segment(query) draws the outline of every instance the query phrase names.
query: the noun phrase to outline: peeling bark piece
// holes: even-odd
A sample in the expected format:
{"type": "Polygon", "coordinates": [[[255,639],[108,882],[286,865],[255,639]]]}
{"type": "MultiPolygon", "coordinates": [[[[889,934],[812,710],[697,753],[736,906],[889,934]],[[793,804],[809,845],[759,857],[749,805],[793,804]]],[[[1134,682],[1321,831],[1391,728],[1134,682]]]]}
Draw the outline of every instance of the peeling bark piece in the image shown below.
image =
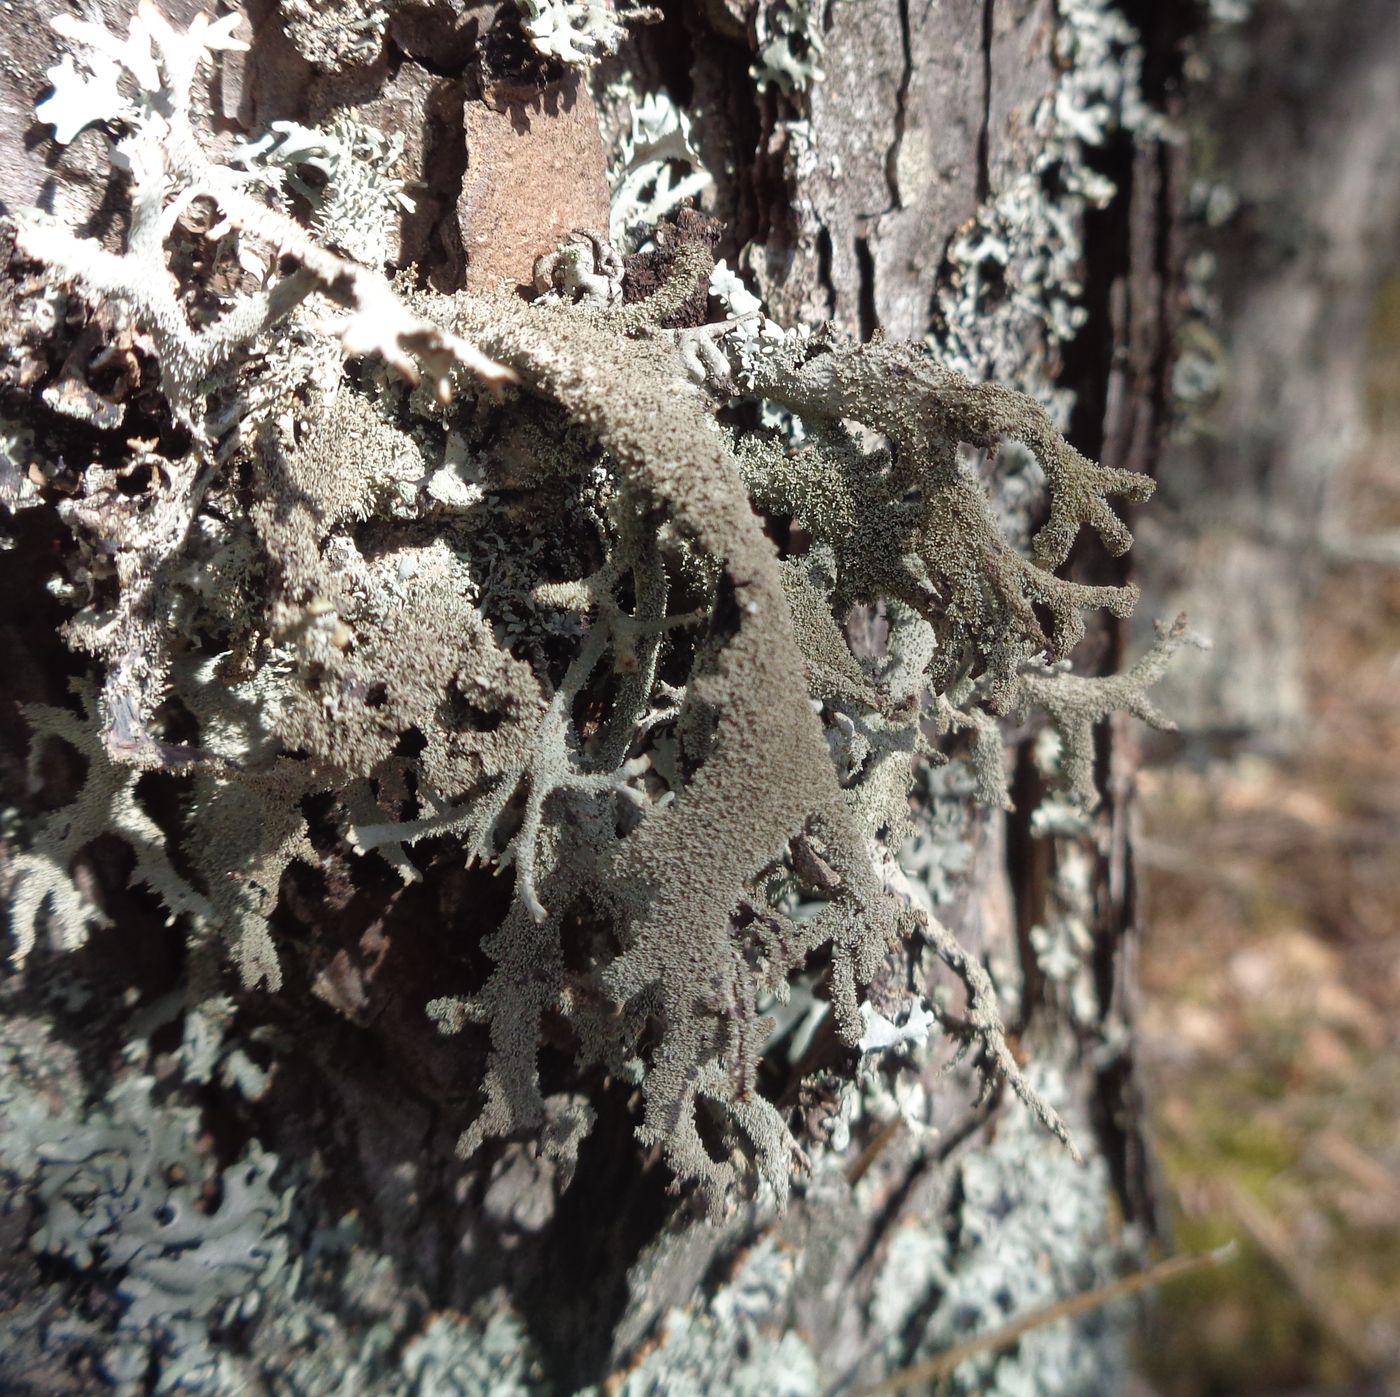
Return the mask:
{"type": "Polygon", "coordinates": [[[480,98],[467,101],[464,116],[468,158],[458,210],[467,262],[467,287],[474,290],[490,287],[506,277],[516,284],[529,284],[535,260],[577,228],[607,228],[610,211],[605,159],[594,102],[580,76],[571,73],[536,90],[495,83],[480,98]]]}

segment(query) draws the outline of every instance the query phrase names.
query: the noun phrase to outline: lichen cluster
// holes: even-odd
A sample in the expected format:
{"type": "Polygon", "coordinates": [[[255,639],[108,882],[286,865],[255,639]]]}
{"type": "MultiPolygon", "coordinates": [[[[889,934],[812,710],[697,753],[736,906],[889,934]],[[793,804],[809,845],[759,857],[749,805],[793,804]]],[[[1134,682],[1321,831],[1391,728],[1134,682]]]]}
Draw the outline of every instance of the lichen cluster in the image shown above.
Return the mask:
{"type": "Polygon", "coordinates": [[[1100,152],[1125,133],[1142,138],[1162,129],[1163,117],[1143,99],[1143,46],[1137,30],[1114,0],[1068,0],[1058,7],[1054,43],[1058,82],[1019,119],[1033,155],[1023,170],[1006,172],[996,191],[951,242],[937,296],[935,329],[928,342],[939,361],[975,379],[1018,383],[1036,393],[1060,424],[1067,419],[1072,398],[1056,380],[1061,352],[1082,328],[1088,313],[1083,303],[1084,217],[1089,210],[1105,208],[1117,191],[1100,152]]]}
{"type": "Polygon", "coordinates": [[[570,65],[589,67],[602,57],[615,53],[626,32],[625,21],[650,22],[660,17],[659,9],[631,0],[515,0],[521,13],[524,30],[532,46],[542,55],[570,65]]]}
{"type": "MultiPolygon", "coordinates": [[[[918,1362],[1070,1295],[1094,1288],[1116,1275],[1141,1241],[1110,1220],[1105,1160],[1096,1157],[1087,1168],[1090,1180],[1023,1119],[1010,1121],[994,1141],[959,1161],[951,1216],[928,1226],[923,1219],[891,1236],[875,1283],[872,1307],[896,1368],[918,1362]]],[[[1045,1393],[1105,1394],[1117,1390],[1122,1370],[1117,1318],[1110,1309],[1079,1322],[1036,1326],[1008,1351],[982,1353],[961,1363],[943,1384],[948,1393],[1008,1397],[1031,1397],[1045,1393]]],[[[1065,1102],[1065,1084],[1050,1071],[1032,1068],[1035,1088],[1058,1104],[1065,1102]]]]}
{"type": "Polygon", "coordinates": [[[812,0],[760,0],[752,12],[757,60],[750,71],[760,88],[776,86],[786,93],[803,90],[824,77],[820,64],[824,45],[821,7],[812,0]]]}
{"type": "MultiPolygon", "coordinates": [[[[1081,457],[1027,396],[965,379],[913,346],[784,333],[748,314],[709,323],[710,241],[689,222],[658,230],[649,296],[617,298],[619,257],[600,234],[583,235],[543,268],[546,295],[424,293],[353,258],[382,247],[371,221],[394,217],[402,190],[374,174],[384,148],[362,130],[284,131],[222,164],[200,142],[191,114],[194,75],[210,52],[237,46],[227,22],[180,32],[144,10],[125,38],[67,21],[65,136],[117,93],[118,157],[131,173],[131,221],[121,253],[24,215],[18,228],[31,327],[59,279],[138,378],[154,366],[167,426],[76,469],[35,473],[18,504],[56,510],[72,537],[62,589],[75,608],[66,637],[103,672],[77,711],[34,709],[35,741],[68,743],[88,761],[77,801],[33,825],[14,888],[16,950],[75,946],[104,916],[70,878],[73,856],[99,830],[132,843],[135,873],[188,928],[193,1008],[216,990],[221,946],[248,990],[280,986],[288,953],[270,929],[286,871],[327,839],[419,878],[422,840],[511,880],[500,924],[441,927],[432,934],[480,942],[492,969],[478,989],[423,1005],[445,1032],[472,1029],[490,1042],[481,1109],[461,1138],[466,1156],[494,1137],[535,1139],[567,1177],[594,1116],[586,1095],[541,1084],[540,1044],[563,1037],[579,1066],[640,1087],[639,1134],[716,1213],[762,1180],[782,1199],[805,1157],[787,1119],[756,1087],[772,1020],[801,973],[854,1054],[872,1026],[861,993],[900,942],[920,938],[966,984],[967,1010],[954,1025],[1058,1135],[1066,1130],[1016,1066],[985,971],[903,886],[893,855],[910,833],[910,791],[927,769],[964,750],[984,802],[1007,803],[1000,718],[1034,710],[1059,732],[1065,798],[1093,804],[1092,726],[1117,708],[1160,723],[1143,694],[1182,637],[1174,628],[1135,670],[1104,680],[1062,670],[1095,607],[1126,616],[1133,589],[1082,585],[1058,573],[1085,523],[1117,554],[1131,542],[1109,499],[1143,500],[1151,483],[1081,457]],[[957,449],[1008,441],[1033,453],[1045,476],[1048,511],[1029,554],[1006,538],[957,449]],[[163,830],[132,795],[150,777],[191,782],[186,819],[163,830]],[[312,229],[290,216],[288,171],[316,169],[312,229]],[[800,431],[764,428],[776,408],[800,431]]],[[[80,384],[120,424],[125,404],[80,384]]]]}

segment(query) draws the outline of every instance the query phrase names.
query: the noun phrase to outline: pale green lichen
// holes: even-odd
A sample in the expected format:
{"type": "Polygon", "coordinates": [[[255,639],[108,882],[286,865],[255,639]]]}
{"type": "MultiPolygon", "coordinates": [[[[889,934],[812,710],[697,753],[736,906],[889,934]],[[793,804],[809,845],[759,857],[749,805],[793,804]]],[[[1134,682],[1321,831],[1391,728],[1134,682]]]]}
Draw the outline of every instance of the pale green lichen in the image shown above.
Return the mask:
{"type": "MultiPolygon", "coordinates": [[[[957,1200],[947,1219],[930,1224],[920,1219],[892,1235],[875,1283],[872,1308],[892,1366],[902,1367],[994,1330],[1020,1317],[1115,1278],[1133,1252],[1133,1236],[1113,1233],[1103,1159],[1091,1162],[1092,1184],[1020,1120],[1007,1120],[994,1138],[959,1162],[957,1200]]],[[[1115,1318],[1098,1313],[1083,1319],[1032,1328],[1009,1350],[990,1350],[959,1365],[947,1384],[952,1393],[994,1393],[1001,1397],[1083,1394],[1104,1397],[1120,1389],[1124,1358],[1112,1335],[1115,1318]]],[[[1044,1071],[1032,1070],[1036,1093],[1058,1104],[1067,1096],[1066,1084],[1044,1071]]]]}
{"type": "Polygon", "coordinates": [[[516,0],[524,30],[531,44],[540,54],[566,64],[586,67],[615,52],[626,34],[625,21],[648,22],[660,17],[659,9],[631,0],[516,0]]]}
{"type": "Polygon", "coordinates": [[[45,1392],[45,1370],[84,1372],[86,1385],[130,1397],[173,1392],[211,1397],[252,1390],[301,1395],[356,1391],[403,1397],[486,1391],[490,1378],[534,1368],[520,1331],[503,1316],[476,1324],[464,1316],[441,1316],[425,1326],[422,1305],[391,1260],[366,1247],[353,1217],[319,1227],[311,1219],[324,1207],[299,1170],[284,1167],[254,1141],[224,1160],[211,1146],[207,1123],[173,1081],[157,1086],[138,1066],[151,1050],[143,1035],[165,1025],[170,1006],[156,1003],[137,1014],[116,1081],[95,1099],[88,1099],[75,1055],[49,1025],[12,1013],[0,1020],[0,1102],[7,1126],[0,1139],[0,1182],[21,1185],[9,1201],[32,1210],[28,1250],[46,1260],[41,1280],[0,1318],[0,1386],[7,1392],[45,1392]]]}
{"type": "Polygon", "coordinates": [[[154,1102],[151,1079],[132,1075],[113,1088],[101,1106],[77,1120],[46,1116],[28,1121],[0,1146],[0,1164],[10,1167],[35,1158],[33,1193],[41,1218],[29,1241],[35,1251],[62,1256],[80,1270],[110,1275],[123,1307],[102,1359],[103,1374],[122,1392],[140,1392],[153,1357],[159,1355],[157,1393],[198,1388],[219,1368],[220,1358],[210,1340],[210,1327],[257,1314],[260,1289],[290,1262],[283,1229],[291,1194],[277,1192],[268,1183],[279,1161],[254,1145],[219,1174],[219,1206],[207,1207],[201,1188],[215,1173],[213,1160],[198,1150],[198,1113],[154,1102]]]}
{"type": "Polygon", "coordinates": [[[404,1397],[486,1397],[546,1397],[555,1390],[546,1380],[539,1361],[533,1357],[528,1333],[512,1313],[501,1310],[481,1327],[456,1314],[437,1315],[409,1344],[403,1354],[404,1397]]]}
{"type": "Polygon", "coordinates": [[[620,1397],[702,1397],[721,1391],[740,1397],[817,1397],[826,1387],[809,1343],[786,1326],[786,1301],[795,1268],[793,1257],[768,1236],[748,1251],[732,1276],[703,1301],[687,1309],[676,1308],[661,1319],[657,1340],[635,1366],[609,1386],[620,1397]]]}
{"type": "Polygon", "coordinates": [[[1115,0],[1068,0],[1056,6],[1053,40],[1057,70],[1054,87],[1015,117],[1015,127],[1033,152],[1024,169],[1010,174],[950,243],[936,298],[937,328],[928,341],[939,361],[973,379],[1017,384],[1041,400],[1061,427],[1067,420],[1073,397],[1056,379],[1062,351],[1085,325],[1083,220],[1089,210],[1105,207],[1117,189],[1095,154],[1123,135],[1148,136],[1161,129],[1162,119],[1144,100],[1142,89],[1143,44],[1136,28],[1115,0]]]}
{"type": "Polygon", "coordinates": [[[786,93],[803,90],[825,77],[820,65],[824,48],[823,7],[817,0],[759,0],[754,13],[756,61],[750,72],[760,88],[776,86],[786,93]]]}
{"type": "Polygon", "coordinates": [[[318,68],[331,72],[364,67],[374,62],[383,49],[385,32],[392,11],[400,5],[400,0],[332,0],[280,0],[276,12],[288,37],[307,60],[318,68]]]}
{"type": "Polygon", "coordinates": [[[100,836],[111,835],[125,842],[136,856],[130,883],[144,885],[158,896],[172,914],[206,918],[212,911],[207,901],[182,878],[170,861],[164,832],[137,799],[138,768],[113,762],[104,746],[91,691],[80,686],[77,696],[85,711],[82,718],[65,709],[31,704],[24,713],[35,734],[30,765],[34,769],[47,743],[61,740],[87,763],[84,782],[71,804],[38,822],[13,866],[9,911],[17,961],[22,961],[35,947],[41,923],[46,924],[52,944],[67,951],[83,945],[91,928],[109,924],[109,919],[72,878],[76,857],[100,836]]]}
{"type": "Polygon", "coordinates": [[[617,110],[620,138],[608,170],[611,193],[610,232],[613,242],[640,250],[650,245],[651,230],[677,207],[704,194],[713,184],[712,176],[704,168],[693,138],[691,116],[664,90],[639,95],[626,83],[619,82],[604,90],[604,105],[617,110]]]}
{"type": "Polygon", "coordinates": [[[324,129],[312,129],[290,121],[275,121],[262,139],[244,144],[236,156],[244,166],[265,176],[271,187],[283,187],[306,200],[312,210],[311,230],[322,241],[340,248],[357,261],[375,267],[390,259],[394,224],[400,212],[414,212],[415,200],[405,190],[403,181],[390,173],[402,161],[404,142],[401,132],[389,136],[342,113],[324,129]]]}

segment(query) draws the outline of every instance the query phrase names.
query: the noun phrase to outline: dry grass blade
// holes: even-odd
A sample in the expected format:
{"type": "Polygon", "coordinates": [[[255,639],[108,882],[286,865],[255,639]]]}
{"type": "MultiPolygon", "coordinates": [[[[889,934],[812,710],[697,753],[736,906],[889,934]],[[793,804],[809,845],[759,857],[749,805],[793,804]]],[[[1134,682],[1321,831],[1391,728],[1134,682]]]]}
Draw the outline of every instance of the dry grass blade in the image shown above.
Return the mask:
{"type": "Polygon", "coordinates": [[[1233,1242],[1210,1252],[1170,1258],[1134,1274],[1046,1306],[987,1333],[959,1343],[925,1361],[908,1367],[877,1384],[861,1389],[856,1397],[876,1397],[909,1391],[951,1375],[957,1367],[969,1359],[1008,1348],[1028,1332],[1063,1319],[1071,1318],[1204,1269],[1217,1267],[1234,1259],[1238,1249],[1233,1242]]]}
{"type": "Polygon", "coordinates": [[[1354,1315],[1335,1302],[1323,1282],[1304,1261],[1289,1234],[1260,1203],[1235,1184],[1226,1184],[1228,1206],[1243,1230],[1303,1301],[1312,1320],[1329,1334],[1336,1344],[1385,1397],[1400,1397],[1394,1374],[1367,1340],[1354,1315]]]}

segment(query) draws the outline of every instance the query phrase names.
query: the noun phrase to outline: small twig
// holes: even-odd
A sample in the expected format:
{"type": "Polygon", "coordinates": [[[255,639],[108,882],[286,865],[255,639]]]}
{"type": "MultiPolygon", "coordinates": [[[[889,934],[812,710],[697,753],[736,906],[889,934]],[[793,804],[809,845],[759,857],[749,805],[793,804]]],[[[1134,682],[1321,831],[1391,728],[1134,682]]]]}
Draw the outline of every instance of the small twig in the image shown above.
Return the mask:
{"type": "Polygon", "coordinates": [[[1329,1130],[1322,1133],[1315,1142],[1317,1150],[1331,1165],[1369,1193],[1388,1199],[1396,1214],[1400,1216],[1400,1178],[1349,1139],[1335,1131],[1329,1130]]]}
{"type": "Polygon", "coordinates": [[[1329,564],[1336,566],[1367,564],[1385,567],[1400,567],[1400,531],[1371,534],[1357,534],[1346,531],[1324,534],[1321,541],[1324,557],[1329,564]]]}
{"type": "Polygon", "coordinates": [[[847,1173],[847,1183],[853,1187],[870,1169],[883,1151],[889,1146],[902,1130],[906,1123],[903,1116],[896,1115],[882,1127],[860,1154],[847,1173]]]}
{"type": "Polygon", "coordinates": [[[1217,1267],[1235,1259],[1238,1249],[1233,1241],[1210,1252],[1167,1259],[1144,1270],[1036,1310],[1001,1327],[955,1345],[925,1361],[908,1367],[877,1384],[861,1389],[857,1397],[900,1393],[951,1375],[958,1366],[972,1358],[1006,1349],[1028,1332],[1066,1318],[1075,1317],[1197,1271],[1217,1267]]]}

